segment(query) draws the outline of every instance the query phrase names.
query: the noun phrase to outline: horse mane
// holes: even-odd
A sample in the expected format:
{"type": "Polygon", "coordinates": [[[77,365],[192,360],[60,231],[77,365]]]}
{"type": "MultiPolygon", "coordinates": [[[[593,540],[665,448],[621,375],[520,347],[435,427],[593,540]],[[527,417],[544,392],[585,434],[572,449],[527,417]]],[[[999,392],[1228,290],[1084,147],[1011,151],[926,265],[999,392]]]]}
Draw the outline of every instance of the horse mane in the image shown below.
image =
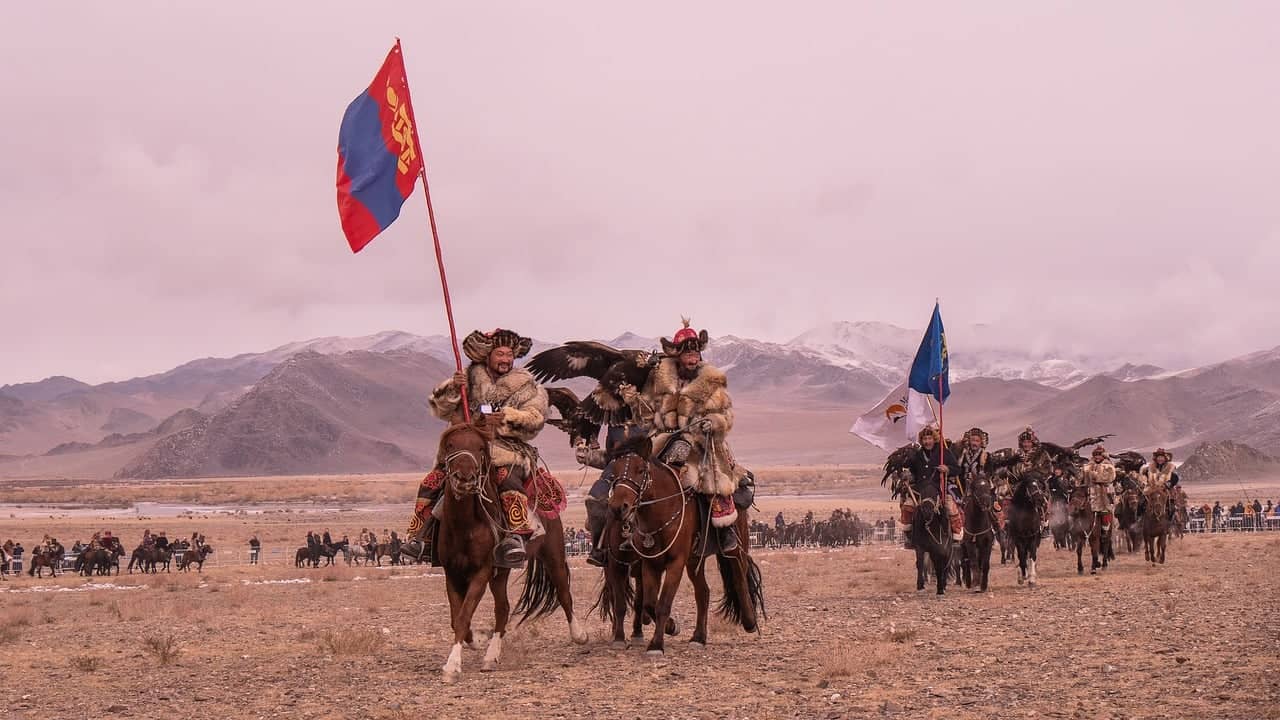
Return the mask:
{"type": "Polygon", "coordinates": [[[622,457],[632,454],[637,455],[644,459],[649,459],[652,455],[652,440],[648,437],[637,437],[628,439],[620,443],[609,452],[606,462],[612,462],[622,457]]]}
{"type": "Polygon", "coordinates": [[[455,436],[469,431],[477,434],[483,439],[487,449],[488,442],[494,439],[494,431],[486,426],[482,421],[478,420],[475,422],[469,423],[461,422],[452,424],[442,432],[439,442],[441,447],[455,436]]]}

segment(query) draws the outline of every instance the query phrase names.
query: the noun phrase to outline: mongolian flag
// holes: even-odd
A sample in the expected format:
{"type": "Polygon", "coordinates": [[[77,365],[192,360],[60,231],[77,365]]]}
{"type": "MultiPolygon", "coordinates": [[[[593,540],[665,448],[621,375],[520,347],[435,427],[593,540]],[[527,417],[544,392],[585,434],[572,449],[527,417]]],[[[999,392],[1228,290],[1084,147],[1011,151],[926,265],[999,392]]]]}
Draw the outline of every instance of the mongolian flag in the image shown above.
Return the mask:
{"type": "Polygon", "coordinates": [[[412,192],[423,167],[400,44],[397,40],[372,82],[347,108],[339,130],[337,173],[337,201],[342,227],[353,252],[358,252],[398,217],[403,202],[412,192]]]}

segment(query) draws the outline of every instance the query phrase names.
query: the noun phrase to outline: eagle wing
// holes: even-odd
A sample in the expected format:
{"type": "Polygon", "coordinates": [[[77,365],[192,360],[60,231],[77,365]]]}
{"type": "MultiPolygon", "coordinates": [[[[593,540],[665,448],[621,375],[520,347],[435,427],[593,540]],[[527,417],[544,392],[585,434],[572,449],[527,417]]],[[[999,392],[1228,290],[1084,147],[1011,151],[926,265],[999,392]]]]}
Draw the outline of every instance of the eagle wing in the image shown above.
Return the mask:
{"type": "Polygon", "coordinates": [[[1145,458],[1141,453],[1130,450],[1113,455],[1112,460],[1117,469],[1127,473],[1131,472],[1135,473],[1140,471],[1145,462],[1145,458]]]}
{"type": "Polygon", "coordinates": [[[548,418],[547,423],[563,431],[569,435],[570,446],[574,446],[580,440],[594,443],[599,431],[599,424],[593,421],[584,411],[584,405],[589,404],[580,401],[571,389],[559,387],[547,387],[549,403],[559,411],[560,418],[548,418]]]}
{"type": "Polygon", "coordinates": [[[585,376],[600,380],[611,367],[627,358],[627,351],[622,351],[594,341],[571,341],[538,353],[524,366],[537,380],[544,383],[585,376]]]}
{"type": "Polygon", "coordinates": [[[921,446],[914,443],[910,443],[901,447],[890,454],[883,466],[884,472],[882,479],[882,486],[886,486],[889,477],[895,472],[908,470],[910,466],[914,451],[921,446]]]}
{"type": "Polygon", "coordinates": [[[1003,448],[989,453],[989,459],[993,468],[996,469],[1010,467],[1016,464],[1018,458],[1015,450],[1011,448],[1003,448]]]}
{"type": "Polygon", "coordinates": [[[1083,458],[1077,454],[1074,448],[1066,448],[1056,444],[1042,441],[1041,446],[1049,456],[1053,464],[1066,466],[1076,464],[1077,459],[1083,461],[1083,458]]]}
{"type": "Polygon", "coordinates": [[[1105,440],[1114,436],[1114,434],[1104,434],[1099,436],[1086,438],[1079,440],[1071,446],[1071,450],[1078,450],[1087,446],[1100,444],[1105,440]]]}

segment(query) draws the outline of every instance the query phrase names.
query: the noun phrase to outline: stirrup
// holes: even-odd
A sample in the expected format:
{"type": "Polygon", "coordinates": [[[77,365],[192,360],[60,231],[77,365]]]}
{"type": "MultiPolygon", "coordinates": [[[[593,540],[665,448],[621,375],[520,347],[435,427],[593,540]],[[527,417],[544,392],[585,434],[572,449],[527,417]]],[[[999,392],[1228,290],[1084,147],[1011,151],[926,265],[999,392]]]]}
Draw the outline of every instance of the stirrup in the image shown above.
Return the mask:
{"type": "Polygon", "coordinates": [[[719,528],[719,535],[718,539],[721,553],[725,554],[734,553],[740,548],[740,544],[732,527],[719,528]]]}
{"type": "Polygon", "coordinates": [[[606,551],[602,548],[592,548],[588,555],[587,560],[587,564],[597,567],[607,567],[607,556],[606,551]]]}
{"type": "Polygon", "coordinates": [[[494,549],[495,559],[495,566],[506,569],[523,569],[527,559],[524,540],[520,535],[511,534],[494,549]]]}
{"type": "Polygon", "coordinates": [[[413,538],[401,544],[400,550],[401,554],[412,558],[415,560],[422,560],[425,556],[427,552],[427,545],[422,539],[413,538]]]}

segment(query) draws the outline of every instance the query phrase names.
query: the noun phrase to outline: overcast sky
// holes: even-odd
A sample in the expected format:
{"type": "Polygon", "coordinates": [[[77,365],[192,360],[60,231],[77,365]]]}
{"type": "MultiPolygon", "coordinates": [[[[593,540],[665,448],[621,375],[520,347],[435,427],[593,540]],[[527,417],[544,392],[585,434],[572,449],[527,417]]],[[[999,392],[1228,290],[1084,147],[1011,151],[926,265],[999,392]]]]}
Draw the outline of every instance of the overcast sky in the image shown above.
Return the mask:
{"type": "Polygon", "coordinates": [[[446,331],[421,191],[409,199],[398,223],[355,256],[340,231],[335,204],[336,136],[343,109],[368,84],[396,35],[402,36],[460,330],[505,325],[545,339],[673,332],[682,312],[710,330],[782,341],[829,320],[879,320],[921,328],[937,294],[949,324],[994,323],[1014,336],[1078,347],[1132,345],[1134,357],[1180,367],[1280,344],[1280,3],[1118,3],[543,3],[386,4],[210,3],[10,4],[0,11],[1,215],[5,250],[0,267],[0,385],[63,373],[94,382],[159,371],[195,357],[261,350],[295,339],[401,329],[426,334],[446,331]]]}

